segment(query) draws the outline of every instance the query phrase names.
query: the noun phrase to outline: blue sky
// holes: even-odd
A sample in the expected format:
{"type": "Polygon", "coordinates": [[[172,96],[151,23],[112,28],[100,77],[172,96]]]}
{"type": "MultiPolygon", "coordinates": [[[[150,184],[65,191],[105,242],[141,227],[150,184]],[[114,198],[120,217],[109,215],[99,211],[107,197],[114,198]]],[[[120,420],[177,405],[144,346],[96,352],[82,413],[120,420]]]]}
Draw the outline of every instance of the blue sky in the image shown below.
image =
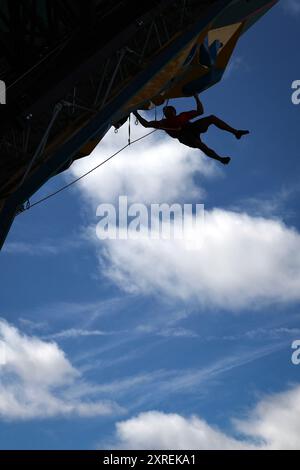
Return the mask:
{"type": "MultiPolygon", "coordinates": [[[[300,368],[291,363],[291,342],[300,338],[299,313],[300,292],[299,153],[297,140],[300,108],[291,103],[291,83],[299,77],[299,60],[296,49],[299,36],[300,9],[297,0],[278,5],[242,38],[223,81],[202,95],[206,113],[215,114],[237,127],[250,129],[250,136],[239,142],[218,130],[210,130],[204,141],[221,153],[233,157],[229,167],[222,167],[160,133],[143,140],[71,189],[19,216],[14,224],[1,257],[1,308],[0,339],[6,348],[6,363],[1,365],[0,400],[0,447],[4,449],[83,449],[112,447],[133,448],[300,448],[300,368]],[[96,208],[100,202],[115,202],[120,194],[127,195],[130,202],[204,202],[209,236],[198,253],[187,253],[180,242],[110,240],[101,242],[95,238],[96,208]]],[[[79,162],[68,172],[52,180],[35,196],[35,200],[89,169],[127,142],[126,128],[117,134],[109,133],[90,158],[79,162]]],[[[194,105],[193,99],[184,99],[173,103],[182,111],[194,105]]],[[[132,133],[139,137],[145,132],[139,125],[132,133]]]]}

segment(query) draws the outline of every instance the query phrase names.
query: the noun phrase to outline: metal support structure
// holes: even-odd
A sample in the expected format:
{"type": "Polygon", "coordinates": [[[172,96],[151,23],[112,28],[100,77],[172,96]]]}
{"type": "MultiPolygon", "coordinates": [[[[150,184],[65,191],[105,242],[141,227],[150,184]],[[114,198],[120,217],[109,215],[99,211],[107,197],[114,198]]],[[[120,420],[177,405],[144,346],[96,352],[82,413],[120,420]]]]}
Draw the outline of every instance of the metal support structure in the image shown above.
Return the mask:
{"type": "MultiPolygon", "coordinates": [[[[156,38],[153,34],[143,57],[135,49],[139,51],[148,30],[148,24],[156,17],[169,14],[168,5],[181,5],[182,0],[162,0],[151,6],[151,10],[138,21],[138,30],[134,24],[125,28],[128,33],[127,43],[122,43],[125,37],[123,30],[121,34],[122,40],[120,45],[120,36],[114,37],[112,42],[104,45],[100,44],[96,55],[88,58],[88,61],[83,64],[79,61],[82,72],[86,68],[86,73],[79,83],[75,72],[70,75],[71,83],[67,93],[60,95],[59,100],[72,101],[75,105],[74,92],[76,88],[76,106],[72,106],[72,112],[63,113],[58,119],[51,134],[50,145],[52,140],[63,141],[66,137],[65,128],[72,128],[74,133],[78,130],[81,121],[86,120],[85,111],[89,111],[92,107],[98,108],[109,88],[110,92],[105,100],[117,94],[141,69],[146,67],[153,55],[157,54],[158,49],[156,38]],[[119,51],[125,48],[127,52],[124,56],[119,66],[120,55],[119,51]],[[107,69],[103,74],[98,65],[103,63],[103,58],[107,69]],[[95,106],[95,83],[99,83],[97,94],[97,102],[95,106]],[[105,63],[105,58],[111,47],[112,51],[105,63]],[[92,62],[94,71],[89,69],[92,62]],[[74,124],[78,123],[78,127],[73,129],[74,124]],[[114,81],[110,80],[114,74],[114,81]],[[144,63],[139,62],[142,58],[144,63]],[[114,50],[115,45],[119,46],[114,50]],[[89,79],[85,80],[88,74],[89,79]]],[[[18,122],[14,128],[13,124],[0,141],[1,168],[5,167],[5,172],[0,171],[0,208],[3,198],[14,190],[18,174],[23,172],[42,137],[43,128],[47,126],[52,113],[51,109],[58,100],[52,102],[49,109],[44,96],[41,102],[32,105],[26,96],[26,104],[29,103],[26,112],[19,110],[18,122]],[[30,132],[26,147],[24,145],[24,133],[28,126],[28,116],[30,116],[30,132]]],[[[15,82],[9,84],[9,88],[13,87],[23,80],[28,81],[28,77],[43,63],[40,61],[28,70],[15,82]]],[[[55,50],[62,62],[61,56],[70,41],[66,40],[55,50]]],[[[170,32],[171,36],[177,33],[177,21],[169,21],[170,32]]],[[[61,69],[59,65],[53,67],[56,60],[52,55],[50,60],[54,61],[52,68],[56,71],[61,69]]],[[[180,10],[173,8],[172,13],[176,19],[180,10]]],[[[101,3],[109,4],[111,0],[105,0],[101,3]]],[[[206,4],[206,0],[201,0],[200,4],[206,4]]],[[[69,55],[65,58],[65,62],[69,61],[69,55]]],[[[50,94],[52,100],[57,96],[50,94]]],[[[23,98],[17,103],[22,105],[23,98]]],[[[50,91],[46,88],[45,95],[50,91]]],[[[0,106],[0,116],[3,109],[0,106]]],[[[41,84],[39,79],[37,85],[41,84]]],[[[99,4],[99,0],[95,0],[99,4]]]]}
{"type": "Polygon", "coordinates": [[[61,103],[59,103],[55,105],[55,106],[52,117],[46,130],[33,156],[27,167],[25,172],[22,178],[17,187],[17,189],[22,186],[32,167],[35,162],[39,157],[44,150],[45,147],[48,140],[49,134],[55,121],[63,106],[61,103]]]}
{"type": "Polygon", "coordinates": [[[130,101],[164,66],[196,37],[211,22],[234,0],[219,0],[214,3],[198,21],[166,47],[156,56],[148,67],[140,72],[134,80],[113,99],[103,106],[89,122],[85,125],[74,135],[69,140],[62,144],[52,156],[27,177],[22,186],[15,191],[5,202],[0,215],[0,247],[2,247],[15,215],[21,205],[27,200],[53,175],[68,161],[74,157],[77,151],[85,145],[91,139],[96,138],[101,138],[108,130],[113,120],[117,120],[121,117],[120,112],[130,101]]]}
{"type": "Polygon", "coordinates": [[[123,59],[126,53],[127,52],[125,48],[121,50],[119,54],[120,56],[109,83],[106,91],[101,104],[101,107],[103,107],[110,92],[115,79],[120,66],[123,59]]]}
{"type": "Polygon", "coordinates": [[[94,102],[94,106],[96,106],[98,102],[99,96],[101,92],[106,75],[108,67],[110,62],[110,58],[108,58],[105,63],[104,69],[99,83],[98,86],[94,102]]]}

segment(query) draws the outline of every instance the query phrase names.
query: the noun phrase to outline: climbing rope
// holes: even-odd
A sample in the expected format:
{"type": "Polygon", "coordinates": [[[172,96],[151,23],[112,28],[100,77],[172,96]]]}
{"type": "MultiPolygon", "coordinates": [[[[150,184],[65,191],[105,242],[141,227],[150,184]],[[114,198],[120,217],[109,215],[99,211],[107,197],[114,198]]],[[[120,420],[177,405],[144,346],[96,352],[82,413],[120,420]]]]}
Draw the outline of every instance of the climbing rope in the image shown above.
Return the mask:
{"type": "Polygon", "coordinates": [[[131,114],[129,114],[128,121],[128,145],[132,144],[131,143],[131,114]]]}
{"type": "MultiPolygon", "coordinates": [[[[129,128],[129,134],[128,143],[116,152],[94,167],[90,170],[80,176],[69,183],[63,186],[57,190],[49,194],[37,201],[32,204],[28,200],[20,210],[17,215],[26,211],[42,203],[58,194],[63,191],[67,189],[91,173],[106,163],[124,150],[131,145],[132,145],[152,134],[158,130],[158,128],[130,142],[130,126],[129,128]]],[[[129,122],[130,124],[130,117],[129,122]]]]}

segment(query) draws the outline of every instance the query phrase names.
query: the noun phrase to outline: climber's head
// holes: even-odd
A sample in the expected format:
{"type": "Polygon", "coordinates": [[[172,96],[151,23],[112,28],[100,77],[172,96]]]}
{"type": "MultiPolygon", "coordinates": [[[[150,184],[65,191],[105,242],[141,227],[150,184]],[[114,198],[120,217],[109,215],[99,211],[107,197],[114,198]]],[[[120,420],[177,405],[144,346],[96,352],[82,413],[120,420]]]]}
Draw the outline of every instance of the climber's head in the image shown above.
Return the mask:
{"type": "Polygon", "coordinates": [[[176,109],[172,106],[166,106],[163,108],[163,112],[166,118],[171,118],[175,116],[176,116],[176,109]]]}

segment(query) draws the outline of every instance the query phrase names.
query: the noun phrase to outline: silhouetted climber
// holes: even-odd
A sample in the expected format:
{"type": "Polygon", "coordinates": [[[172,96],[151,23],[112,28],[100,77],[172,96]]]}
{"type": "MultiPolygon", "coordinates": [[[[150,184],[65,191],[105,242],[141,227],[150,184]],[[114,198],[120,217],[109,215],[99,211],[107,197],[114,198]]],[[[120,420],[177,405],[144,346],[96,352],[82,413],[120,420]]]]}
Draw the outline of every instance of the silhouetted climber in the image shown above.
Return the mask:
{"type": "Polygon", "coordinates": [[[143,118],[136,111],[134,114],[140,123],[145,127],[150,127],[163,130],[168,133],[171,137],[176,138],[183,144],[192,148],[197,148],[204,152],[209,157],[219,161],[224,164],[228,164],[231,160],[230,157],[221,157],[213,150],[203,143],[199,134],[206,133],[210,125],[214,125],[220,129],[232,133],[238,140],[244,135],[249,134],[249,131],[245,130],[238,130],[233,128],[217,117],[213,115],[190,122],[190,120],[200,115],[204,114],[203,106],[197,95],[194,95],[197,105],[197,110],[190,111],[181,113],[177,115],[176,110],[173,106],[167,106],[162,109],[166,118],[159,121],[148,121],[143,118]]]}

